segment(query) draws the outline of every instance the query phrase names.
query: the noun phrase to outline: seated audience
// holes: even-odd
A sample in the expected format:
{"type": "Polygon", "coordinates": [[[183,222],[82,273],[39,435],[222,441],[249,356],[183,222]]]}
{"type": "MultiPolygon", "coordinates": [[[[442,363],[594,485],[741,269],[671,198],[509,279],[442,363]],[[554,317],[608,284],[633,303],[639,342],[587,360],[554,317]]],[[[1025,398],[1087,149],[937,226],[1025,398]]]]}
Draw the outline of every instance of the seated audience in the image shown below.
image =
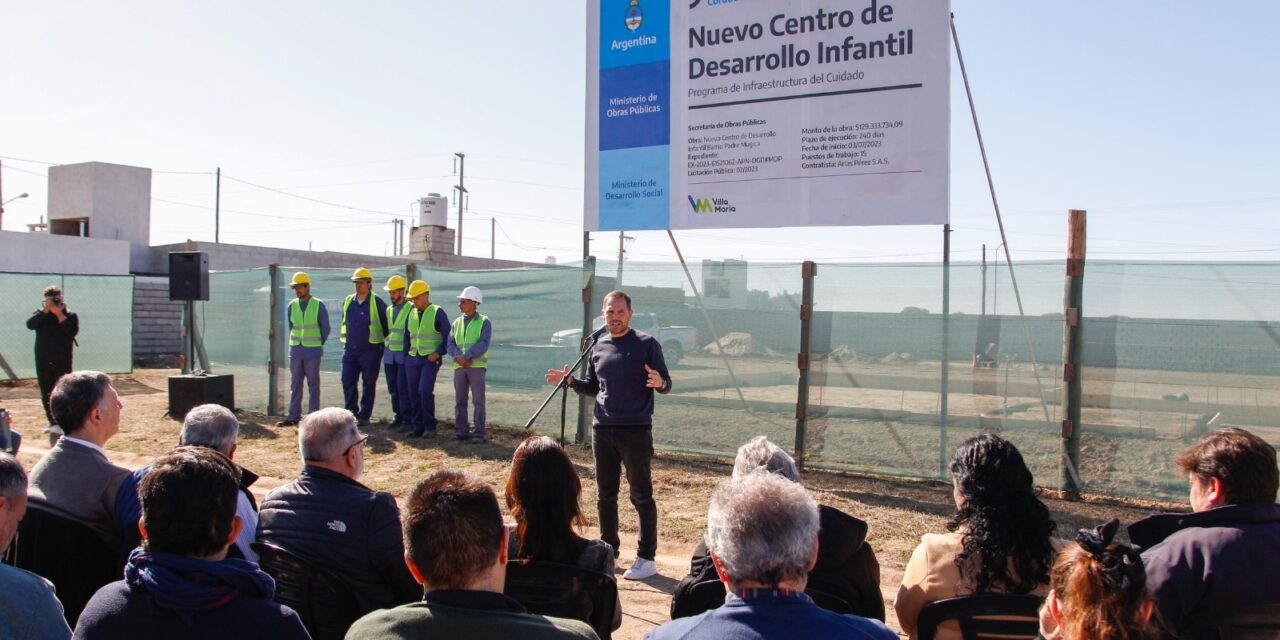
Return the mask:
{"type": "Polygon", "coordinates": [[[261,505],[257,538],[278,545],[306,562],[342,579],[353,591],[361,614],[418,599],[422,591],[405,565],[398,508],[393,495],[374,491],[357,481],[365,467],[364,442],[368,437],[358,431],[356,416],[343,408],[326,408],[304,417],[297,431],[304,468],[296,481],[270,491],[261,505]]]}
{"type": "MultiPolygon", "coordinates": [[[[191,408],[185,417],[179,437],[179,446],[199,446],[214,449],[232,461],[236,452],[239,423],[235,415],[228,408],[215,404],[206,404],[191,408]]],[[[237,465],[241,478],[236,513],[244,523],[240,534],[229,553],[233,556],[257,562],[259,556],[250,548],[255,540],[258,517],[256,502],[249,489],[259,476],[237,465]]],[[[136,533],[141,506],[136,491],[142,479],[153,466],[149,465],[134,471],[122,484],[117,494],[115,509],[117,519],[126,533],[131,529],[136,533]]]]}
{"type": "MultiPolygon", "coordinates": [[[[611,576],[615,574],[615,555],[612,547],[600,540],[587,540],[577,535],[573,527],[586,525],[580,506],[581,482],[570,458],[558,443],[546,436],[531,436],[522,442],[515,451],[505,491],[507,507],[517,522],[509,546],[513,560],[546,561],[572,565],[611,576]]],[[[612,628],[617,629],[623,620],[620,600],[616,607],[612,628]]]]}
{"type": "Polygon", "coordinates": [[[128,638],[134,640],[182,638],[190,640],[233,638],[237,640],[308,639],[308,635],[295,611],[272,601],[275,583],[252,562],[225,558],[244,523],[235,515],[239,480],[237,468],[220,453],[204,447],[181,448],[157,461],[140,486],[142,547],[132,551],[122,580],[105,585],[92,597],[78,620],[73,638],[88,640],[128,638]]]}
{"type": "MultiPolygon", "coordinates": [[[[62,640],[70,637],[71,631],[64,617],[63,607],[56,597],[52,583],[39,576],[5,563],[0,563],[0,624],[0,637],[9,640],[62,640]]],[[[0,452],[0,553],[7,549],[13,540],[26,509],[27,497],[27,477],[21,464],[10,454],[0,452]]]]}
{"type": "Polygon", "coordinates": [[[1052,570],[1051,589],[1041,610],[1041,636],[1046,640],[1142,640],[1148,637],[1147,624],[1153,610],[1152,603],[1147,597],[1145,569],[1141,557],[1131,546],[1112,541],[1120,522],[1115,519],[1092,530],[1079,530],[1074,544],[1067,545],[1059,554],[1052,570]]]}
{"type": "Polygon", "coordinates": [[[696,616],[676,619],[653,629],[647,637],[659,640],[670,638],[730,640],[768,638],[838,638],[895,640],[898,636],[881,622],[852,615],[841,615],[817,607],[804,592],[809,571],[815,566],[819,550],[819,506],[799,484],[762,470],[725,481],[712,496],[708,512],[707,544],[715,570],[729,591],[724,605],[696,616]]]}
{"type": "Polygon", "coordinates": [[[519,638],[523,639],[598,638],[585,622],[528,614],[519,603],[503,594],[509,540],[495,494],[483,481],[460,471],[439,471],[419,482],[409,494],[403,529],[408,551],[404,560],[417,582],[423,585],[422,601],[370,613],[356,622],[347,634],[347,640],[429,638],[519,638]]]}
{"type": "Polygon", "coordinates": [[[109,462],[104,450],[106,443],[119,431],[122,405],[108,375],[94,371],[78,371],[64,375],[56,384],[50,397],[50,405],[54,418],[65,434],[33,468],[30,481],[33,496],[42,500],[55,512],[84,524],[95,532],[114,550],[132,545],[121,536],[115,513],[115,499],[120,486],[131,472],[109,462]]]}
{"type": "MultiPolygon", "coordinates": [[[[884,602],[879,587],[880,575],[878,562],[870,545],[866,543],[867,523],[830,506],[819,505],[819,550],[816,564],[808,575],[807,586],[841,598],[849,604],[854,614],[883,621],[885,616],[884,602]]],[[[692,591],[695,585],[717,577],[704,540],[695,548],[689,574],[679,582],[673,594],[671,613],[672,618],[694,615],[721,605],[723,601],[723,592],[718,591],[703,597],[692,591]]],[[[792,457],[764,436],[758,436],[738,449],[732,477],[740,477],[761,468],[799,484],[799,471],[792,457]]]]}
{"type": "Polygon", "coordinates": [[[1226,614],[1266,604],[1280,603],[1280,506],[1275,503],[1280,476],[1274,447],[1250,432],[1237,428],[1228,428],[1209,433],[1175,459],[1178,469],[1189,476],[1191,513],[1157,514],[1129,526],[1130,540],[1141,547],[1147,575],[1147,585],[1156,604],[1155,624],[1163,637],[1192,638],[1217,638],[1216,621],[1226,614]]]}
{"type": "MultiPolygon", "coordinates": [[[[1057,542],[1052,538],[1056,527],[1046,506],[1036,496],[1032,476],[1016,446],[995,434],[983,434],[966,440],[956,449],[950,464],[954,485],[953,495],[957,510],[947,525],[949,534],[925,534],[909,560],[894,605],[902,631],[914,638],[921,609],[929,602],[976,593],[1044,594],[1047,589],[1057,542]]],[[[941,622],[936,636],[940,640],[958,640],[961,636],[956,620],[941,622]]]]}

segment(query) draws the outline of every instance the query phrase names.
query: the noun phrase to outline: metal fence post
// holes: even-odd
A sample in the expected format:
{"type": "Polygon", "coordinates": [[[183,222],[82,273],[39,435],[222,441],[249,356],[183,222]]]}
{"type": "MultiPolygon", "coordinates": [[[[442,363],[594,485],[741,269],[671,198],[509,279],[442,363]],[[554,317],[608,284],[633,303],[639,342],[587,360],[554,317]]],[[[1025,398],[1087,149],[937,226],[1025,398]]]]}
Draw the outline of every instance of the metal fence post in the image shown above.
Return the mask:
{"type": "Polygon", "coordinates": [[[809,401],[810,371],[810,355],[812,327],[814,282],[816,274],[816,263],[806,260],[802,265],[802,299],[800,309],[800,352],[797,359],[799,374],[796,408],[795,457],[799,469],[803,471],[806,454],[806,443],[807,411],[809,401]]]}
{"type": "Polygon", "coordinates": [[[267,366],[268,380],[268,390],[267,411],[268,415],[281,415],[279,387],[278,389],[280,360],[278,358],[279,347],[282,341],[279,328],[280,308],[280,293],[282,285],[281,276],[278,264],[272,263],[269,267],[269,354],[267,366]]]}
{"type": "MultiPolygon", "coordinates": [[[[582,296],[583,313],[582,324],[582,335],[584,339],[592,334],[592,320],[595,314],[592,308],[593,294],[593,286],[597,259],[593,256],[588,256],[583,263],[582,296]]],[[[577,429],[575,439],[576,444],[586,443],[587,420],[594,406],[594,402],[587,397],[575,393],[578,397],[578,408],[577,429]]],[[[581,376],[585,374],[587,365],[585,360],[576,375],[581,376]]]]}

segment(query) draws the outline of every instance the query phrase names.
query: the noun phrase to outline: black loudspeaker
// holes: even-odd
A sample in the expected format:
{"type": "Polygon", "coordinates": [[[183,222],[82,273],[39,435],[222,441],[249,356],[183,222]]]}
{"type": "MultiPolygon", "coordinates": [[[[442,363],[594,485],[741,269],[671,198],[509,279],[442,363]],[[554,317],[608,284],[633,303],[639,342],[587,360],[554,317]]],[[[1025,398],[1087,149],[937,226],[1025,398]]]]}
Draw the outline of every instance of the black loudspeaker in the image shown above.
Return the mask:
{"type": "Polygon", "coordinates": [[[169,377],[169,415],[180,422],[191,408],[204,404],[216,404],[235,410],[234,395],[234,375],[180,375],[169,377]]]}
{"type": "Polygon", "coordinates": [[[200,252],[169,252],[169,294],[170,300],[179,301],[210,300],[209,287],[208,258],[206,253],[200,252]]]}

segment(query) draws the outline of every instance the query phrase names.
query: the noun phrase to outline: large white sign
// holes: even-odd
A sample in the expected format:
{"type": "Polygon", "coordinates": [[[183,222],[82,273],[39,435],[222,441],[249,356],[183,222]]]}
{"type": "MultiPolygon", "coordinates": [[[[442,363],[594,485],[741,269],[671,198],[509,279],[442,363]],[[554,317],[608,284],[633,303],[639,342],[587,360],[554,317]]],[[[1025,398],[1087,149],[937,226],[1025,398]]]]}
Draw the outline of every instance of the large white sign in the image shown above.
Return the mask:
{"type": "Polygon", "coordinates": [[[942,224],[948,222],[949,102],[949,0],[588,0],[585,229],[595,231],[615,230],[856,225],[942,224]]]}

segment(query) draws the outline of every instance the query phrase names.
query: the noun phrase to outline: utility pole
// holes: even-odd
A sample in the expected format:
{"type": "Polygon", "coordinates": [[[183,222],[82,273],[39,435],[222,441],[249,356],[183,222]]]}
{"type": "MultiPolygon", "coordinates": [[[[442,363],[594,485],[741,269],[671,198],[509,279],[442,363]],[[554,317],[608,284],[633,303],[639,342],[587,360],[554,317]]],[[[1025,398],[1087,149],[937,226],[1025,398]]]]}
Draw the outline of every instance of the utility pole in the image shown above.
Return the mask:
{"type": "Polygon", "coordinates": [[[635,237],[626,236],[623,231],[619,231],[619,240],[616,284],[615,289],[620,289],[622,285],[624,255],[626,251],[626,240],[634,241],[635,237]]]}
{"type": "Polygon", "coordinates": [[[216,168],[215,197],[215,243],[219,243],[220,229],[220,167],[216,168]]]}
{"type": "Polygon", "coordinates": [[[496,259],[496,218],[491,218],[491,260],[496,259]]]}
{"type": "Polygon", "coordinates": [[[1082,375],[1081,359],[1083,347],[1083,286],[1086,252],[1086,212],[1082,210],[1069,210],[1068,246],[1064,295],[1063,385],[1062,397],[1063,417],[1061,433],[1063,452],[1062,490],[1068,500],[1078,500],[1083,486],[1079,473],[1081,433],[1082,375]]]}
{"type": "Polygon", "coordinates": [[[465,154],[461,153],[454,153],[457,160],[458,177],[459,179],[456,187],[458,194],[458,200],[457,247],[457,255],[462,257],[463,247],[463,202],[464,196],[467,192],[464,185],[465,159],[465,154]]]}

